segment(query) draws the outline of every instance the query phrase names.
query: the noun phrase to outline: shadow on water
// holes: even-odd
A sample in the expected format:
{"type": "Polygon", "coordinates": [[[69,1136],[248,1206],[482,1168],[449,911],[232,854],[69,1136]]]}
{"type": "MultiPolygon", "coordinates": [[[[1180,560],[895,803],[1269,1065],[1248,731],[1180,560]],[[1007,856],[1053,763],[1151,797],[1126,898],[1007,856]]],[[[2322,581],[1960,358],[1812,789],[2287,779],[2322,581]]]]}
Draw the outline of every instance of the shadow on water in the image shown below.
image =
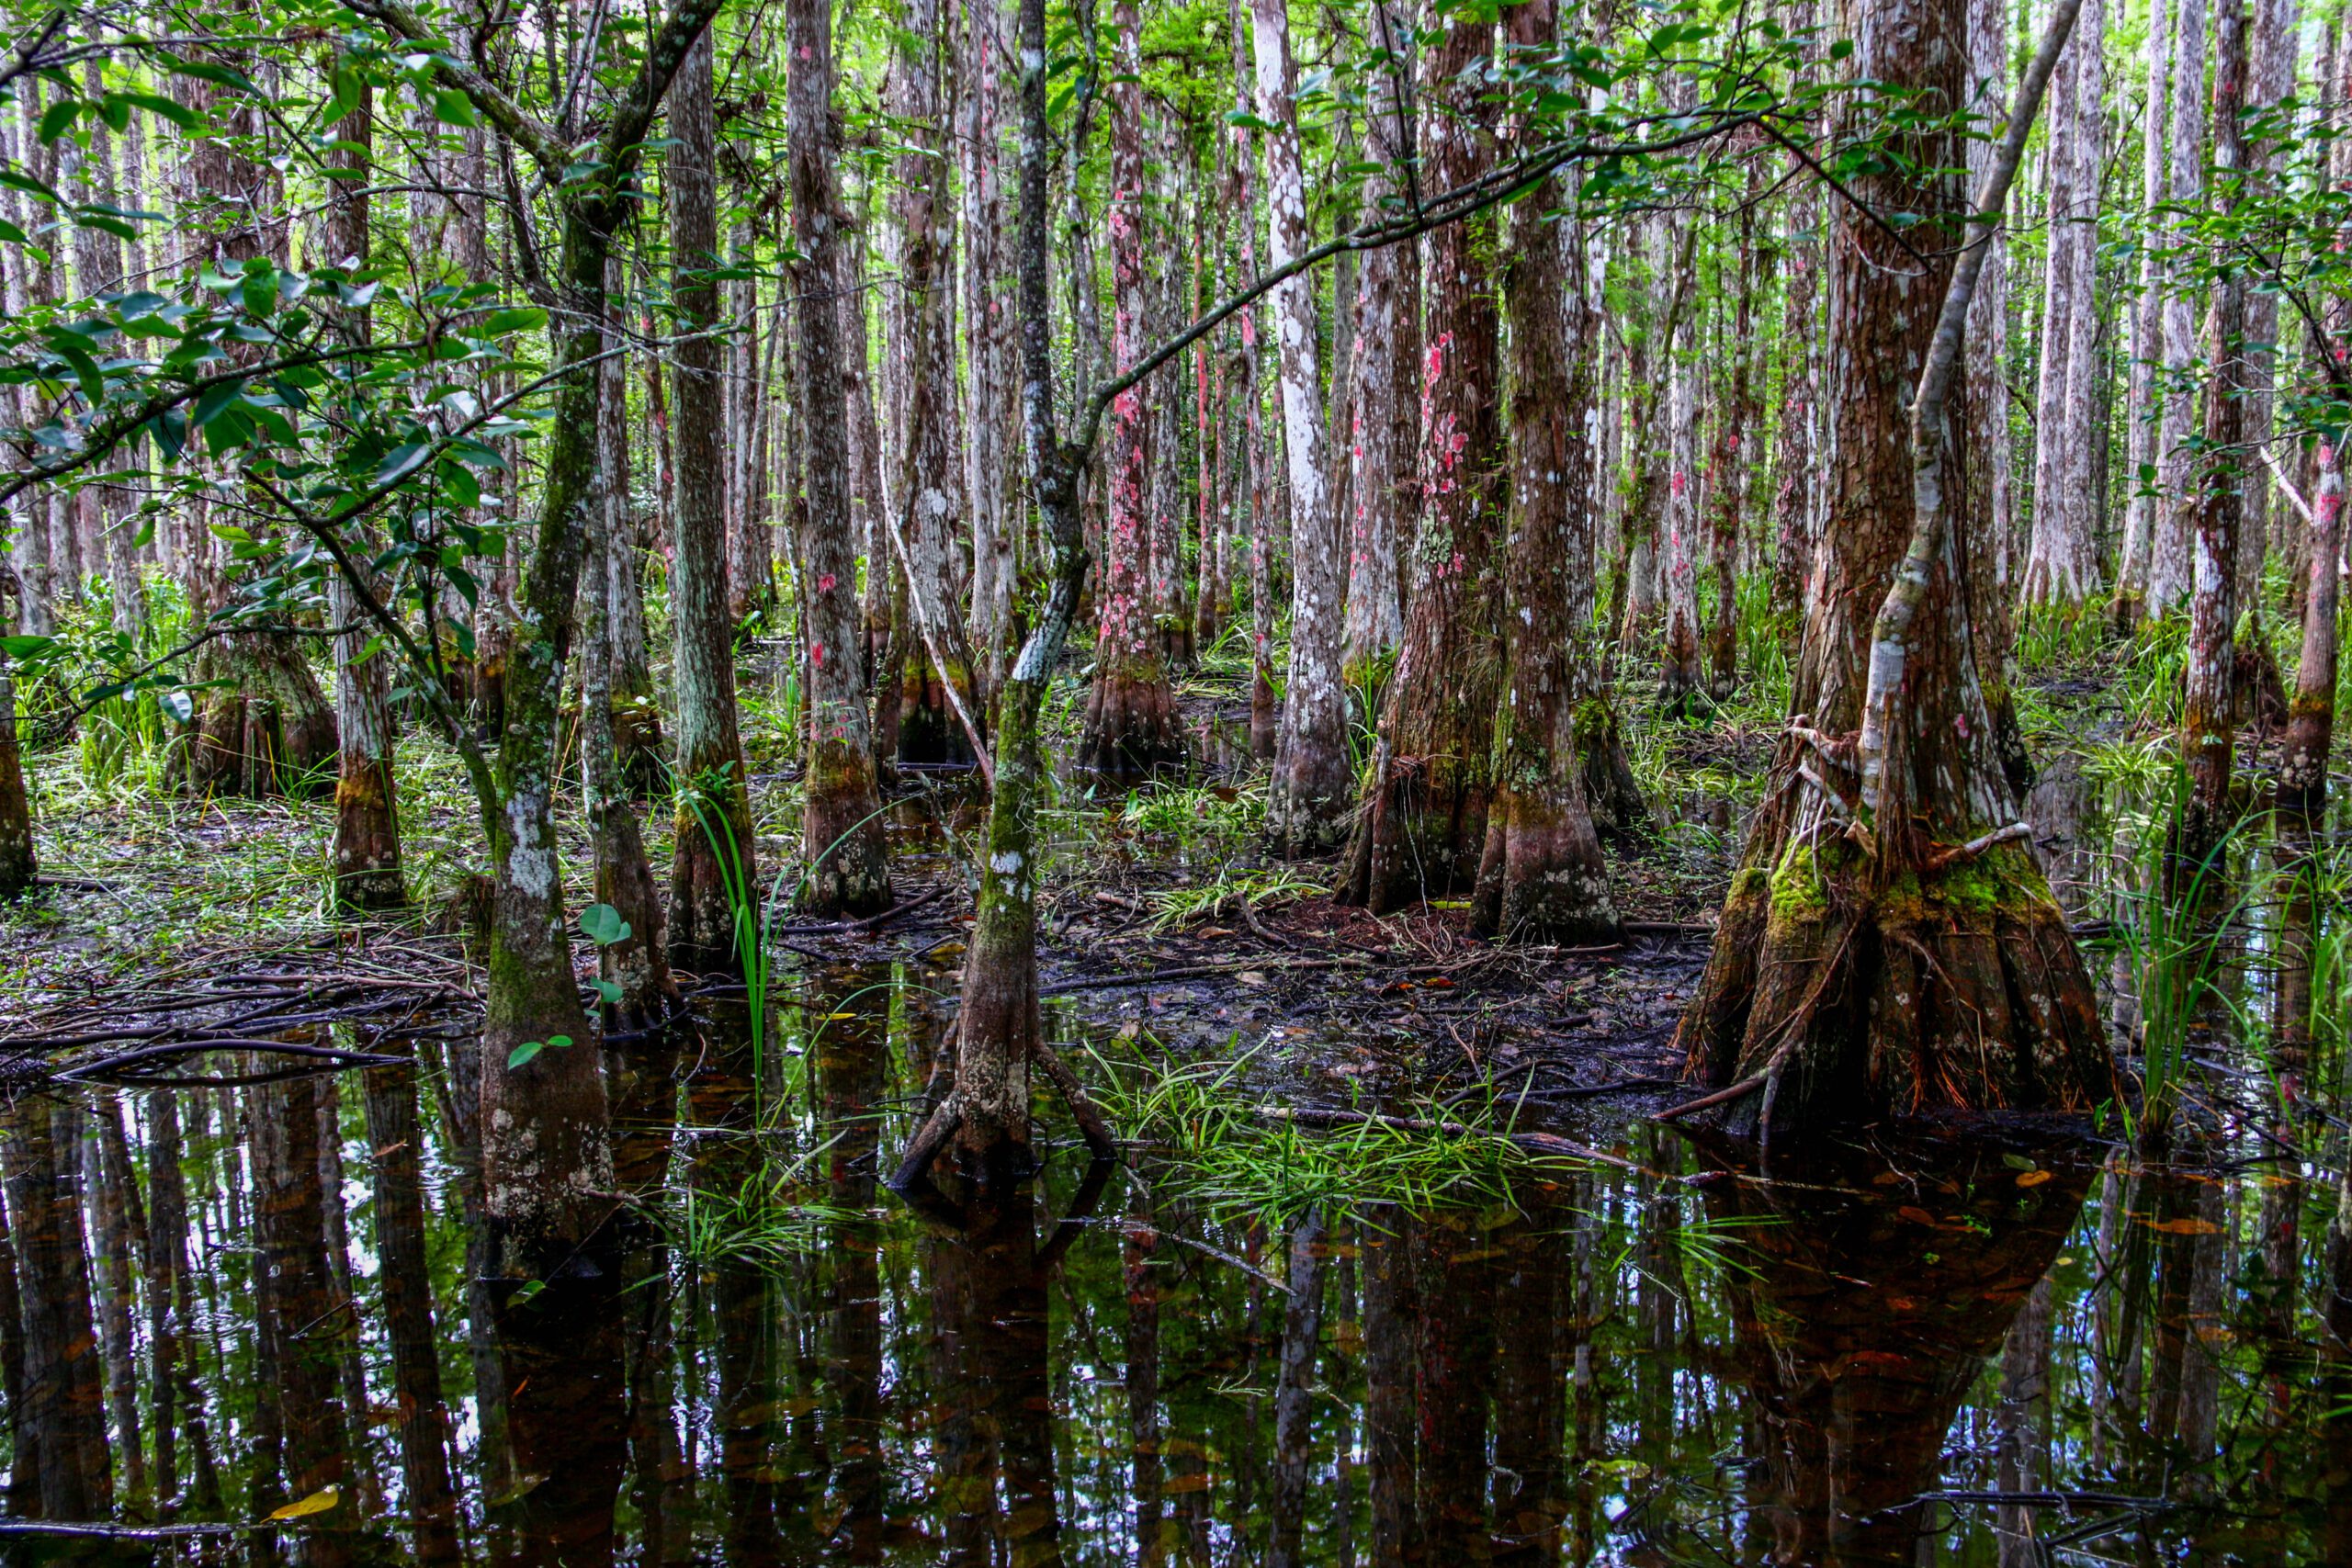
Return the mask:
{"type": "Polygon", "coordinates": [[[606,1060],[614,1127],[613,1220],[550,1279],[486,1280],[464,1048],[339,1079],[20,1098],[6,1111],[0,1348],[10,1438],[6,1555],[232,1562],[778,1563],[2025,1563],[2106,1560],[2352,1562],[2352,1257],[2339,1207],[2338,1055],[2311,1004],[2339,982],[2318,850],[2288,844],[2262,864],[2283,888],[2233,951],[2236,984],[2267,1020],[2190,1111],[2169,1164],[1983,1128],[1777,1153],[1767,1179],[1735,1147],[1643,1128],[1617,1140],[1632,1168],[1527,1166],[1500,1186],[1337,1192],[1274,1208],[1204,1189],[1151,1137],[1117,1170],[1046,1140],[1041,1177],[1007,1192],[942,1184],[913,1212],[877,1183],[910,1134],[947,1014],[935,968],[818,964],[778,972],[758,1050],[744,1000],[703,998],[699,1036],[634,1043],[606,1060]]]}

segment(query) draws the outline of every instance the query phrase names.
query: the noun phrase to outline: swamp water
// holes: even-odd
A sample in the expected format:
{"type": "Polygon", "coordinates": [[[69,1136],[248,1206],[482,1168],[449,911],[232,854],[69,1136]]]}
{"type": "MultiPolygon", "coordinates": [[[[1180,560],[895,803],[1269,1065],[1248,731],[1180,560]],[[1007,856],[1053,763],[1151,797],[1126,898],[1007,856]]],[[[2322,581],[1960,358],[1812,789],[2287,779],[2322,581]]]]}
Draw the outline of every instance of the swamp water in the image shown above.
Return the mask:
{"type": "MultiPolygon", "coordinates": [[[[2268,839],[2239,856],[2246,885],[2290,891],[2233,909],[2221,943],[2101,949],[2124,1022],[2153,983],[2174,987],[2179,1111],[2168,1161],[2140,1156],[2120,1111],[2087,1138],[1988,1125],[1849,1137],[1758,1155],[1639,1120],[1687,1090],[1553,1106],[1540,1123],[1607,1149],[1622,1165],[1532,1156],[1491,1138],[1302,1131],[1262,1113],[1298,1077],[1216,1032],[1175,1043],[1058,1002],[1053,1026],[1138,1148],[1128,1164],[1091,1167],[1058,1101],[1040,1100],[1045,1171],[1021,1192],[912,1210],[877,1184],[918,1122],[954,964],[784,962],[755,1039],[742,1002],[707,998],[705,1044],[616,1072],[616,1246],[549,1280],[481,1280],[487,1239],[468,1171],[463,1050],[427,1031],[416,1064],[243,1088],[74,1088],[21,1097],[7,1115],[11,1280],[49,1283],[6,1303],[14,1471],[0,1548],[26,1561],[72,1555],[221,1562],[910,1563],[2352,1563],[2352,1237],[2344,1230],[2341,1062],[2310,1000],[2336,991],[2341,887],[2295,876],[2327,847],[2268,839]]],[[[2060,889],[2087,928],[2114,907],[2078,875],[2060,889]]]]}

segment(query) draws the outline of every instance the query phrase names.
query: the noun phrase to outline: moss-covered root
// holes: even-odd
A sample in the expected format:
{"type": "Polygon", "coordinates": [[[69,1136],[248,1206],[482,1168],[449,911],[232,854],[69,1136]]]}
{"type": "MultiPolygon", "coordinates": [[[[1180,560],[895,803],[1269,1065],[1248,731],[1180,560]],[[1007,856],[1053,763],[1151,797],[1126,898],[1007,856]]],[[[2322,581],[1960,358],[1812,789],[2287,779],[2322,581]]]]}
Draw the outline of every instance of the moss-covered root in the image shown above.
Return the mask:
{"type": "Polygon", "coordinates": [[[1736,1102],[1728,1119],[1736,1131],[1781,1133],[1833,1119],[1897,1116],[1938,1110],[2017,1110],[2085,1113],[2114,1094],[2113,1066],[2087,973],[2041,874],[2022,846],[1999,845],[1985,855],[1866,889],[1845,855],[1815,857],[1801,845],[1785,850],[1770,872],[1750,865],[1736,881],[1706,976],[1682,1023],[1688,1076],[1714,1086],[1758,1082],[1761,1090],[1736,1102]]]}

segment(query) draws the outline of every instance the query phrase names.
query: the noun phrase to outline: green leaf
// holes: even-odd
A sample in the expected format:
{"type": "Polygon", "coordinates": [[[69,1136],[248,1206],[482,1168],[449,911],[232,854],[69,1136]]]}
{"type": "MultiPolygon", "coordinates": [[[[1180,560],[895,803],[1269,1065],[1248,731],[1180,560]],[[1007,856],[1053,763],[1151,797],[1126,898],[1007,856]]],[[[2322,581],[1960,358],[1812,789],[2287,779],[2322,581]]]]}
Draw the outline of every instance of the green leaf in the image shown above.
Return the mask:
{"type": "Polygon", "coordinates": [[[0,637],[0,650],[12,660],[28,660],[45,654],[56,647],[56,639],[47,636],[14,635],[0,637]]]}
{"type": "Polygon", "coordinates": [[[60,337],[52,336],[50,346],[72,367],[86,399],[95,407],[105,400],[105,386],[103,375],[95,358],[85,350],[60,337]]]}
{"type": "Polygon", "coordinates": [[[175,690],[160,694],[158,701],[159,706],[175,721],[184,725],[193,722],[194,709],[192,697],[186,690],[175,690]]]}
{"type": "Polygon", "coordinates": [[[488,317],[481,326],[481,335],[496,336],[516,332],[536,330],[544,325],[547,319],[546,310],[536,308],[513,308],[496,310],[488,317]]]}
{"type": "Polygon", "coordinates": [[[506,1065],[510,1070],[520,1068],[537,1057],[545,1047],[546,1042],[527,1041],[514,1047],[508,1055],[506,1065]]]}
{"type": "Polygon", "coordinates": [[[372,482],[378,486],[392,483],[405,477],[421,464],[430,443],[416,441],[404,444],[389,454],[378,468],[372,482]]]}
{"type": "Polygon", "coordinates": [[[626,940],[632,934],[632,926],[620,914],[615,907],[605,903],[594,903],[582,909],[579,921],[582,931],[594,942],[600,946],[611,946],[626,940]]]}
{"type": "Polygon", "coordinates": [[[150,93],[127,91],[108,95],[109,102],[118,101],[145,108],[166,119],[181,130],[193,130],[200,125],[201,118],[196,111],[167,96],[150,93]]]}
{"type": "Polygon", "coordinates": [[[470,509],[479,505],[481,499],[480,484],[471,472],[460,463],[444,460],[437,470],[444,494],[450,503],[460,508],[470,509]]]}
{"type": "Polygon", "coordinates": [[[189,413],[190,423],[199,429],[207,426],[224,410],[239,400],[244,389],[243,380],[233,380],[214,385],[199,396],[189,413]]]}
{"type": "Polygon", "coordinates": [[[479,127],[482,122],[471,99],[462,91],[452,88],[442,88],[435,92],[433,109],[436,118],[444,123],[468,128],[479,127]]]}
{"type": "Polygon", "coordinates": [[[53,187],[36,178],[14,170],[0,170],[0,185],[39,197],[54,204],[62,204],[62,198],[53,187]]]}
{"type": "Polygon", "coordinates": [[[52,144],[72,127],[84,107],[81,99],[66,98],[50,105],[40,118],[38,131],[39,139],[44,145],[52,144]]]}
{"type": "Polygon", "coordinates": [[[616,983],[598,977],[590,981],[605,1005],[617,1005],[623,997],[622,987],[616,983]]]}

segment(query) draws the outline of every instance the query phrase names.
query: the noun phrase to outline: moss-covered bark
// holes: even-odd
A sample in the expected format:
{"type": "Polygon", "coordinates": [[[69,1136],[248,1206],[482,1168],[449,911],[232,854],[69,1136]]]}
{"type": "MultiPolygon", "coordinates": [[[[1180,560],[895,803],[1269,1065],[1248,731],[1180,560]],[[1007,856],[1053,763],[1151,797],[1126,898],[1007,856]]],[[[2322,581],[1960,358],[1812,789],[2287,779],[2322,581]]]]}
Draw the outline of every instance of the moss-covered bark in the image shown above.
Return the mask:
{"type": "MultiPolygon", "coordinates": [[[[1486,213],[1435,230],[1427,239],[1430,260],[1422,388],[1421,522],[1408,561],[1409,592],[1400,655],[1379,729],[1367,799],[1359,814],[1343,896],[1376,912],[1471,889],[1484,852],[1492,791],[1491,728],[1504,672],[1496,636],[1502,599],[1496,547],[1504,503],[1503,440],[1499,419],[1498,310],[1490,280],[1496,222],[1486,213]]],[[[1472,63],[1493,53],[1492,31],[1464,19],[1422,57],[1423,90],[1435,98],[1464,97],[1425,118],[1424,180],[1433,188],[1454,189],[1481,176],[1493,162],[1481,99],[1462,83],[1472,63]]]]}
{"type": "MultiPolygon", "coordinates": [[[[847,473],[841,457],[849,450],[839,311],[809,310],[799,316],[796,364],[802,413],[805,506],[800,548],[808,707],[804,784],[802,908],[820,913],[871,914],[889,908],[891,897],[871,734],[847,473]]],[[[820,5],[796,3],[786,8],[788,48],[802,68],[791,73],[787,107],[794,239],[801,253],[797,276],[805,294],[828,299],[846,277],[832,162],[837,154],[832,119],[833,51],[830,12],[820,5]]]]}
{"type": "MultiPolygon", "coordinates": [[[[1845,209],[1836,235],[1831,400],[1838,454],[1792,700],[1792,719],[1724,908],[1712,959],[1680,1031],[1690,1077],[1751,1091],[1734,1101],[1733,1124],[1772,1134],[1844,1116],[1899,1115],[1939,1108],[2088,1111],[2113,1094],[2111,1062],[2086,970],[2029,844],[1988,694],[2000,684],[1973,625],[1967,560],[1982,542],[1981,498],[1964,493],[1966,429],[1950,421],[1933,374],[1956,363],[1965,288],[1925,287],[1883,230],[1845,209]],[[1921,367],[1917,400],[1932,448],[1916,453],[1905,367],[1921,367]]],[[[1883,0],[1849,70],[1917,90],[1926,104],[1962,102],[1967,7],[1956,0],[1883,0]]],[[[1928,215],[1910,241],[1936,261],[1932,284],[1951,268],[1964,198],[1947,174],[1962,163],[1951,128],[1932,116],[1901,133],[1905,154],[1866,180],[1863,202],[1928,215]]]]}

